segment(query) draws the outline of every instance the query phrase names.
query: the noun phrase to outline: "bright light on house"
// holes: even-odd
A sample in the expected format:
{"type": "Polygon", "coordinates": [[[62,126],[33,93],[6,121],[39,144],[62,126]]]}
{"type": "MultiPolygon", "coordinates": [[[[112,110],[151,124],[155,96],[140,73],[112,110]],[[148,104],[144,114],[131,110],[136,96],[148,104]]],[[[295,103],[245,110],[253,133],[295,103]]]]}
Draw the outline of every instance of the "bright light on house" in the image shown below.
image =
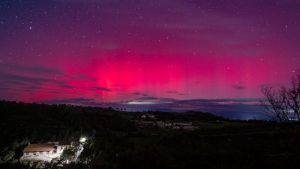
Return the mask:
{"type": "Polygon", "coordinates": [[[79,141],[82,143],[85,143],[87,139],[86,137],[81,137],[79,141]]]}

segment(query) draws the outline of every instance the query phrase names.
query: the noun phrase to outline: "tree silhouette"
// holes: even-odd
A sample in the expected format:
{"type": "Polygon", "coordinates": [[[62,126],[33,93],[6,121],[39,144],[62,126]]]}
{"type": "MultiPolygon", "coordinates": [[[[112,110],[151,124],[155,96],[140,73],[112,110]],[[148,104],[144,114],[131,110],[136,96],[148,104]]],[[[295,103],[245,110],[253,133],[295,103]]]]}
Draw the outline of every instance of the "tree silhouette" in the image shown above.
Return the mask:
{"type": "Polygon", "coordinates": [[[287,87],[283,86],[278,89],[275,88],[271,86],[263,86],[262,88],[262,92],[265,97],[265,98],[266,99],[262,100],[262,104],[268,112],[272,114],[276,121],[281,122],[287,122],[293,120],[300,122],[300,73],[292,78],[291,85],[292,86],[287,87]]]}

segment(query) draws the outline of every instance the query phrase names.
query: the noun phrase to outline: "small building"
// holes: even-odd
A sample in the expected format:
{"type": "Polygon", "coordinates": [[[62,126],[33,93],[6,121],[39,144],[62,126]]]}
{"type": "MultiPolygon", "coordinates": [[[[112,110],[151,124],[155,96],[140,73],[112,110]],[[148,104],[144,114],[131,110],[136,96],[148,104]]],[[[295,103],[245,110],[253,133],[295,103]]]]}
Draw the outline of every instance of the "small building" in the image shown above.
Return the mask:
{"type": "Polygon", "coordinates": [[[23,151],[23,155],[21,158],[21,160],[40,161],[50,162],[51,161],[54,159],[60,158],[61,154],[63,153],[64,149],[68,147],[70,145],[60,145],[57,143],[49,143],[45,144],[29,144],[23,151]]]}
{"type": "Polygon", "coordinates": [[[157,126],[157,127],[164,128],[171,128],[173,126],[172,122],[156,121],[158,122],[156,122],[157,126]]]}
{"type": "Polygon", "coordinates": [[[161,121],[157,121],[156,123],[157,127],[164,128],[165,128],[165,122],[161,121]]]}
{"type": "Polygon", "coordinates": [[[141,115],[141,118],[144,119],[155,120],[156,119],[155,115],[151,114],[145,114],[141,115]]]}

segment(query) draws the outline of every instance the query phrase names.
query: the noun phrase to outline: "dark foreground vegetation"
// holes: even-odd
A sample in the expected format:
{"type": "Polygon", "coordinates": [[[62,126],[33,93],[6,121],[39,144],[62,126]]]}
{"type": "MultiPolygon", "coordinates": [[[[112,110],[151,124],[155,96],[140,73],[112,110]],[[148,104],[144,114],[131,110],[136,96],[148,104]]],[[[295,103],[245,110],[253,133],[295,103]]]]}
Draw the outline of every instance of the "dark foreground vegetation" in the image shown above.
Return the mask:
{"type": "Polygon", "coordinates": [[[170,120],[181,118],[187,121],[196,121],[200,127],[192,131],[188,131],[156,128],[156,127],[143,128],[137,127],[133,121],[140,113],[119,112],[111,109],[107,109],[61,105],[53,105],[29,104],[10,102],[0,102],[0,136],[0,167],[8,169],[19,168],[35,168],[37,164],[24,164],[18,160],[22,154],[22,149],[29,143],[41,143],[51,141],[62,141],[69,142],[82,136],[86,136],[88,141],[78,163],[69,164],[61,167],[54,163],[47,164],[45,168],[88,168],[117,169],[121,168],[132,169],[211,169],[245,169],[262,168],[266,169],[287,168],[300,168],[300,125],[296,123],[279,124],[270,122],[254,121],[231,121],[211,115],[202,113],[190,113],[183,115],[168,113],[151,112],[159,118],[170,120]]]}

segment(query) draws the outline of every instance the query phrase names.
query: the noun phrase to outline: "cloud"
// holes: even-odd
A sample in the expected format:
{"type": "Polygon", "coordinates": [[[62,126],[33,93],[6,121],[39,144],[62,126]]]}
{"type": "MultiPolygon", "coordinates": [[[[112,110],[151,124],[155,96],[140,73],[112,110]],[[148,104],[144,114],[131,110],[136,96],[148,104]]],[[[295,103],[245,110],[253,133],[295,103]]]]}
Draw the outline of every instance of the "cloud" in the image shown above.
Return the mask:
{"type": "Polygon", "coordinates": [[[58,70],[50,68],[38,66],[29,66],[13,64],[4,64],[6,65],[1,65],[0,70],[0,82],[3,84],[7,84],[8,86],[13,85],[29,85],[40,86],[46,83],[51,83],[55,84],[55,82],[58,86],[65,87],[69,87],[71,86],[67,86],[66,82],[61,80],[56,80],[49,77],[58,77],[63,76],[62,72],[58,70]]]}
{"type": "Polygon", "coordinates": [[[68,84],[68,80],[62,79],[46,78],[49,76],[39,76],[35,75],[21,74],[4,72],[0,72],[0,77],[1,89],[6,89],[13,90],[20,89],[20,88],[24,91],[33,91],[37,89],[45,87],[47,85],[51,85],[56,87],[68,89],[72,89],[76,87],[73,86],[68,84]]]}
{"type": "Polygon", "coordinates": [[[92,104],[95,104],[96,103],[94,99],[86,98],[71,98],[69,99],[55,99],[46,101],[46,103],[51,104],[67,104],[82,105],[88,106],[92,104]]]}
{"type": "Polygon", "coordinates": [[[176,95],[174,94],[179,95],[185,95],[185,94],[175,90],[170,90],[172,91],[167,91],[168,94],[173,94],[176,95]]]}
{"type": "Polygon", "coordinates": [[[75,75],[71,77],[72,80],[85,81],[97,82],[96,81],[96,79],[84,74],[77,74],[79,75],[75,75]]]}
{"type": "MultiPolygon", "coordinates": [[[[74,96],[74,88],[78,89],[78,91],[89,92],[112,92],[112,90],[108,88],[102,87],[97,87],[93,78],[82,74],[69,76],[58,70],[48,68],[40,67],[36,67],[17,65],[6,65],[0,68],[0,91],[4,98],[10,96],[15,96],[16,98],[20,96],[20,94],[25,93],[29,96],[28,92],[33,95],[35,94],[39,94],[39,92],[48,93],[51,95],[61,95],[63,98],[72,95],[74,96]],[[79,81],[89,82],[89,86],[81,86],[79,81]],[[61,91],[65,91],[62,94],[61,91]],[[5,95],[3,94],[5,90],[5,95]]],[[[84,105],[88,103],[83,103],[84,105]]]]}
{"type": "Polygon", "coordinates": [[[138,96],[144,96],[145,97],[149,95],[147,94],[138,92],[134,92],[131,94],[138,96]]]}
{"type": "Polygon", "coordinates": [[[71,85],[68,84],[67,81],[57,81],[56,84],[59,88],[60,87],[68,89],[74,89],[75,87],[71,85]]]}
{"type": "Polygon", "coordinates": [[[153,111],[176,112],[183,112],[192,111],[203,112],[207,112],[233,119],[241,119],[245,120],[252,119],[269,119],[269,115],[265,114],[262,106],[260,106],[259,99],[254,98],[250,99],[204,99],[182,100],[178,100],[165,98],[161,99],[154,97],[145,97],[138,100],[133,100],[126,102],[132,104],[124,104],[124,102],[116,103],[105,103],[99,102],[94,99],[88,98],[78,98],[62,99],[50,100],[45,103],[52,104],[68,104],[89,106],[100,107],[107,107],[120,108],[124,109],[128,111],[153,111]],[[167,99],[170,102],[166,103],[167,99]]]}
{"type": "Polygon", "coordinates": [[[145,105],[162,104],[167,104],[171,103],[176,99],[166,98],[161,98],[148,96],[146,97],[141,97],[133,100],[127,101],[126,100],[125,104],[138,105],[145,105]]]}
{"type": "Polygon", "coordinates": [[[239,84],[237,85],[233,85],[233,88],[237,90],[245,90],[246,88],[246,86],[239,84]]]}
{"type": "Polygon", "coordinates": [[[182,100],[168,99],[166,98],[161,100],[158,98],[152,97],[147,98],[142,98],[142,100],[131,100],[126,103],[134,103],[132,104],[116,104],[112,106],[121,107],[126,109],[129,111],[154,111],[177,112],[195,111],[202,112],[207,112],[233,119],[241,119],[245,120],[252,119],[267,119],[270,117],[265,114],[263,108],[260,104],[260,100],[255,98],[247,99],[204,99],[182,100]],[[148,104],[142,104],[146,102],[148,104]]]}
{"type": "Polygon", "coordinates": [[[36,84],[36,85],[45,83],[51,81],[50,79],[38,77],[34,77],[22,75],[12,74],[13,73],[0,72],[0,81],[3,82],[18,84],[36,84]]]}
{"type": "Polygon", "coordinates": [[[4,64],[6,65],[1,65],[0,71],[5,72],[16,72],[30,74],[47,75],[52,74],[59,75],[63,75],[63,74],[60,70],[46,67],[36,66],[25,65],[11,64],[4,64]]]}
{"type": "Polygon", "coordinates": [[[141,97],[137,99],[139,100],[157,100],[159,98],[155,97],[148,96],[146,97],[141,97]]]}
{"type": "Polygon", "coordinates": [[[171,90],[173,91],[167,91],[167,93],[172,94],[178,94],[179,92],[175,90],[171,90]]]}
{"type": "Polygon", "coordinates": [[[111,92],[112,90],[108,88],[102,87],[95,87],[94,90],[98,90],[107,92],[111,92]]]}

